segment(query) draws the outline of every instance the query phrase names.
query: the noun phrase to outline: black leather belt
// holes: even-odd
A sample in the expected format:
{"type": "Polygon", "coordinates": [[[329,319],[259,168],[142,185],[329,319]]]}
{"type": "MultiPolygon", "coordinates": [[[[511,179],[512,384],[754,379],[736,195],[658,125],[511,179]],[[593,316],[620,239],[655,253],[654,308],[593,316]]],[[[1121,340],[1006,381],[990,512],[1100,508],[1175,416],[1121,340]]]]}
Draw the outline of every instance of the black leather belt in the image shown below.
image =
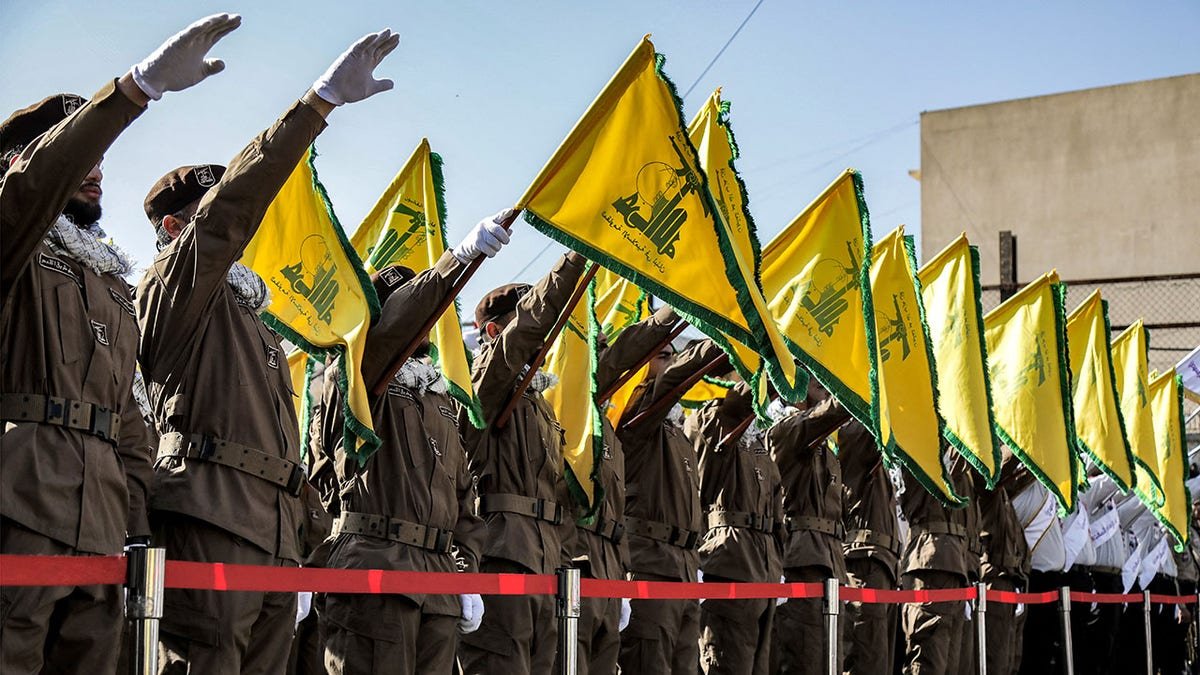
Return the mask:
{"type": "Polygon", "coordinates": [[[842,523],[830,519],[811,516],[787,516],[785,521],[788,532],[803,531],[815,531],[841,539],[845,535],[842,523]]]}
{"type": "Polygon", "coordinates": [[[291,461],[250,447],[200,434],[189,434],[171,432],[161,435],[157,458],[178,457],[224,466],[271,483],[293,497],[299,497],[306,477],[301,466],[291,461]]]}
{"type": "Polygon", "coordinates": [[[642,519],[626,516],[625,521],[625,528],[627,533],[661,542],[669,545],[688,550],[696,550],[700,536],[698,532],[674,526],[662,522],[642,519]]]}
{"type": "Polygon", "coordinates": [[[944,534],[966,538],[967,534],[966,528],[962,525],[946,521],[928,521],[921,523],[914,523],[911,528],[915,531],[923,531],[932,534],[944,534]]]}
{"type": "Polygon", "coordinates": [[[610,541],[615,544],[619,544],[624,535],[625,527],[622,523],[609,519],[598,517],[593,524],[581,524],[577,526],[583,529],[592,532],[610,541]]]}
{"type": "Polygon", "coordinates": [[[564,510],[562,506],[550,500],[526,497],[521,495],[498,493],[478,496],[477,505],[477,511],[480,516],[499,512],[510,513],[527,516],[556,525],[563,523],[564,510]]]}
{"type": "Polygon", "coordinates": [[[772,533],[776,522],[773,517],[751,512],[731,511],[709,511],[707,515],[707,523],[709,528],[724,526],[749,529],[766,533],[772,533]]]}
{"type": "Polygon", "coordinates": [[[32,394],[1,394],[0,399],[0,419],[6,421],[43,423],[72,429],[96,436],[115,446],[118,441],[121,422],[120,416],[111,409],[93,403],[60,397],[32,394]]]}
{"type": "Polygon", "coordinates": [[[453,541],[453,531],[436,528],[385,516],[354,512],[345,512],[335,521],[333,529],[334,534],[352,534],[380,538],[439,553],[447,554],[451,552],[453,541]]]}

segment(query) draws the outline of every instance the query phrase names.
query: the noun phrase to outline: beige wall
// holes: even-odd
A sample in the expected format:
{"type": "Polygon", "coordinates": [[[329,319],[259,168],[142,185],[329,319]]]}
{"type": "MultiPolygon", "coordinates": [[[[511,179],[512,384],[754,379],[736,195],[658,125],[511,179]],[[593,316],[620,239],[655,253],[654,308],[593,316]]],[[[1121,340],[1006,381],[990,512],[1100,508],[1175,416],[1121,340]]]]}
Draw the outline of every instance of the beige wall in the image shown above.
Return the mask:
{"type": "Polygon", "coordinates": [[[983,284],[998,283],[997,232],[1011,229],[1018,237],[1019,281],[1026,282],[1056,266],[1063,280],[1156,274],[1200,272],[1200,74],[1189,75],[977,106],[928,112],[921,114],[922,259],[928,259],[963,230],[980,249],[983,284]]]}

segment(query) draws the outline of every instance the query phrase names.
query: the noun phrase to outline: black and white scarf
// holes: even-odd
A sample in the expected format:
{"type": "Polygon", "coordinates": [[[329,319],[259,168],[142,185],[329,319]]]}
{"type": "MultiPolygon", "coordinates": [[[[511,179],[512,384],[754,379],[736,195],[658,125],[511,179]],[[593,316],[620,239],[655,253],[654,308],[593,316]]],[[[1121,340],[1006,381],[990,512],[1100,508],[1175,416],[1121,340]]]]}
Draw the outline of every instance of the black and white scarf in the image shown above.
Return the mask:
{"type": "Polygon", "coordinates": [[[45,243],[53,253],[70,258],[99,274],[109,274],[123,278],[134,270],[134,261],[110,240],[104,241],[106,233],[96,222],[86,227],[79,227],[64,215],[60,215],[45,237],[45,243]]]}
{"type": "Polygon", "coordinates": [[[429,392],[445,394],[447,390],[445,382],[440,371],[432,365],[422,360],[414,358],[409,358],[396,373],[393,379],[395,383],[419,397],[429,392]]]}

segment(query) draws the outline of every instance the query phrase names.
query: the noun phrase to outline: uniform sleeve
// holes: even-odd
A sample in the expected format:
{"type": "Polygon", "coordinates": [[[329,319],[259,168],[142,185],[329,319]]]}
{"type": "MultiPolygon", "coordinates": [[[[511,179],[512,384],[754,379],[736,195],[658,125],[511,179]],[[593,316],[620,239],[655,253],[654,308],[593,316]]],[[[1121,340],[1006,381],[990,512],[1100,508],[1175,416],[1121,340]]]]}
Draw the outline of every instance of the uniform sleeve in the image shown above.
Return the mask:
{"type": "MultiPolygon", "coordinates": [[[[623,425],[643,410],[649,409],[658,399],[669,395],[703,367],[724,353],[710,340],[705,340],[692,345],[674,357],[651,386],[639,388],[628,406],[622,420],[623,425]]],[[[679,392],[678,396],[640,424],[641,428],[652,429],[657,428],[667,418],[671,409],[684,392],[679,392]]]]}
{"type": "Polygon", "coordinates": [[[151,534],[147,513],[147,506],[151,479],[153,472],[153,461],[156,454],[157,440],[143,420],[140,409],[131,391],[122,414],[117,451],[122,461],[129,497],[129,508],[127,526],[127,536],[146,536],[151,534]]]}
{"type": "Polygon", "coordinates": [[[516,381],[531,358],[538,352],[571,296],[587,262],[583,257],[568,255],[562,257],[552,270],[535,285],[518,303],[515,318],[481,353],[473,370],[473,383],[486,418],[490,420],[498,414],[506,404],[516,381]]]}
{"type": "Polygon", "coordinates": [[[469,469],[465,456],[460,464],[456,480],[459,514],[454,531],[454,539],[458,549],[457,558],[461,571],[474,573],[479,571],[479,562],[484,546],[487,533],[486,524],[475,512],[475,505],[477,494],[474,481],[469,469]]]}
{"type": "Polygon", "coordinates": [[[90,101],[27,147],[0,184],[0,233],[3,238],[4,264],[0,266],[0,291],[6,297],[14,281],[24,270],[37,246],[91,170],[99,163],[106,151],[124,129],[145,110],[119,91],[114,80],[103,87],[90,101]]]}
{"type": "Polygon", "coordinates": [[[369,330],[361,368],[363,380],[372,388],[386,373],[393,360],[410,342],[418,337],[417,332],[448,293],[461,272],[463,265],[447,250],[434,266],[422,272],[395,290],[384,304],[379,321],[369,330]]]}
{"type": "Polygon", "coordinates": [[[833,397],[829,397],[810,409],[797,414],[788,415],[774,425],[768,435],[778,452],[783,453],[803,451],[816,441],[827,436],[849,419],[849,414],[833,397]]]}
{"type": "Polygon", "coordinates": [[[179,347],[194,333],[201,318],[209,309],[231,266],[239,259],[256,231],[267,209],[310,145],[325,126],[323,118],[309,105],[298,101],[278,120],[249,144],[233,159],[219,183],[207,193],[201,201],[195,217],[178,238],[161,252],[147,271],[138,290],[137,306],[143,334],[140,360],[152,379],[160,379],[163,370],[169,370],[173,356],[187,353],[179,347]]]}
{"type": "Polygon", "coordinates": [[[679,318],[672,308],[664,305],[651,316],[644,320],[626,328],[609,347],[601,353],[597,368],[597,391],[606,391],[623,373],[632,368],[652,350],[670,335],[679,318]]]}

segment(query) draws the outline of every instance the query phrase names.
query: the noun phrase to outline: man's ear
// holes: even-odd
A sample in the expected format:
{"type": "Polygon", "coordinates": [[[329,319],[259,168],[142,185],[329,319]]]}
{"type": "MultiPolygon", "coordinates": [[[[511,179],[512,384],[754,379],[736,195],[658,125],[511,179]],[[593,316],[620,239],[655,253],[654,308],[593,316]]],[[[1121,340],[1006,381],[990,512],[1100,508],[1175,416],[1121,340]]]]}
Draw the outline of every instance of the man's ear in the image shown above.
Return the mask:
{"type": "Polygon", "coordinates": [[[501,330],[500,326],[491,320],[484,325],[484,331],[490,339],[495,339],[500,334],[501,330]]]}
{"type": "Polygon", "coordinates": [[[162,224],[163,228],[168,234],[172,240],[176,239],[181,233],[183,228],[186,224],[180,219],[172,215],[163,216],[162,224]]]}

